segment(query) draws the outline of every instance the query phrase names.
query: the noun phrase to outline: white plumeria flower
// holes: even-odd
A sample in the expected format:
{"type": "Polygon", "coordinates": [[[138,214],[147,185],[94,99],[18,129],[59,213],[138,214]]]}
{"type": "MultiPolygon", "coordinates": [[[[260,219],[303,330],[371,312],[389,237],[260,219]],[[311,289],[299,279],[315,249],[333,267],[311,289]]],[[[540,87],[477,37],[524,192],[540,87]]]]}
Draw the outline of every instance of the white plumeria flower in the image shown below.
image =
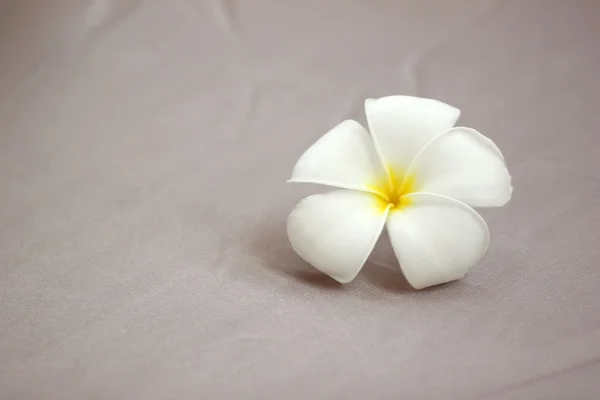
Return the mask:
{"type": "Polygon", "coordinates": [[[488,251],[489,233],[485,220],[471,207],[497,207],[508,203],[512,193],[511,179],[500,151],[492,141],[473,129],[453,126],[460,116],[460,110],[439,101],[407,96],[391,96],[365,101],[365,110],[371,135],[356,121],[346,120],[329,131],[305,152],[296,164],[290,181],[322,184],[343,189],[304,198],[293,210],[287,221],[287,232],[293,248],[304,260],[342,284],[352,281],[366,262],[386,224],[395,254],[406,278],[413,287],[419,289],[461,278],[488,251]]]}

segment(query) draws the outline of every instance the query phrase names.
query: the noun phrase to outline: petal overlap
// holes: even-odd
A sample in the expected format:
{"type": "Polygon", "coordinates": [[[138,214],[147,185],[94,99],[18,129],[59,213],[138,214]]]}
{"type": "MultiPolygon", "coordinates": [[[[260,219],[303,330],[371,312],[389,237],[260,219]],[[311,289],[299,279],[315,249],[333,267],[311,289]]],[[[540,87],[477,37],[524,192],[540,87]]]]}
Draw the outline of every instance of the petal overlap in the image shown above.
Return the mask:
{"type": "Polygon", "coordinates": [[[290,181],[295,182],[316,183],[341,188],[373,192],[372,185],[386,175],[378,157],[371,138],[367,130],[354,120],[346,120],[329,131],[308,149],[303,154],[295,166],[290,181]]]}
{"type": "Polygon", "coordinates": [[[415,187],[417,191],[436,193],[457,199],[475,207],[494,207],[501,206],[507,203],[511,197],[512,193],[511,179],[500,151],[492,141],[473,129],[458,127],[441,134],[431,140],[416,157],[410,167],[409,174],[415,178],[415,187]]]}
{"type": "Polygon", "coordinates": [[[458,109],[436,100],[404,96],[390,96],[365,100],[365,110],[371,134],[356,121],[347,120],[330,130],[301,156],[293,171],[291,182],[307,182],[327,185],[343,189],[308,197],[301,201],[288,217],[287,230],[293,249],[307,262],[339,282],[346,283],[354,279],[366,261],[386,224],[396,257],[405,276],[412,286],[419,289],[462,278],[485,254],[489,246],[489,231],[484,219],[471,207],[495,207],[505,205],[512,196],[511,180],[502,153],[492,141],[473,129],[453,126],[461,115],[458,109]]]}
{"type": "Polygon", "coordinates": [[[398,174],[403,174],[413,159],[428,141],[435,136],[453,127],[460,116],[460,110],[445,103],[436,100],[406,96],[390,96],[377,99],[366,99],[365,104],[365,111],[370,131],[374,138],[380,156],[387,167],[392,169],[398,174]]]}

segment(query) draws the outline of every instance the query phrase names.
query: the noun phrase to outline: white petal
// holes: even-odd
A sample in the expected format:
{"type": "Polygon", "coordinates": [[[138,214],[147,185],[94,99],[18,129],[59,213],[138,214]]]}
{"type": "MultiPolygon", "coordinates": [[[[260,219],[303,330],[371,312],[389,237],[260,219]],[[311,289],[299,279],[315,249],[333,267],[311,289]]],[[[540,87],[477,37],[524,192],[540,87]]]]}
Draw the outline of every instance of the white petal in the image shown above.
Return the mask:
{"type": "Polygon", "coordinates": [[[341,190],[323,194],[310,196],[302,200],[292,212],[288,218],[287,227],[288,236],[294,250],[306,261],[322,272],[343,284],[352,281],[361,269],[376,243],[385,225],[388,210],[381,207],[382,202],[373,195],[356,191],[341,190]]]}
{"type": "Polygon", "coordinates": [[[415,180],[415,191],[437,193],[460,200],[472,206],[487,207],[502,206],[510,200],[512,193],[511,179],[506,167],[502,154],[492,141],[473,129],[459,127],[450,130],[434,138],[415,159],[408,173],[415,180]]]}
{"type": "Polygon", "coordinates": [[[453,199],[433,194],[416,193],[408,196],[409,204],[396,211],[391,212],[388,218],[388,231],[394,250],[406,279],[415,288],[419,289],[461,278],[470,268],[474,266],[487,251],[489,244],[489,233],[486,223],[476,211],[463,203],[453,199]]]}
{"type": "Polygon", "coordinates": [[[322,137],[301,156],[294,169],[290,181],[295,182],[306,182],[323,184],[343,188],[373,192],[370,186],[379,181],[385,176],[385,172],[378,157],[372,140],[369,134],[358,122],[351,120],[346,120],[335,127],[322,137]]]}
{"type": "Polygon", "coordinates": [[[444,103],[436,100],[407,96],[390,96],[377,99],[368,99],[365,103],[365,110],[370,129],[375,139],[377,148],[381,157],[388,167],[393,168],[398,175],[405,172],[413,158],[431,138],[453,127],[460,115],[460,110],[444,103]]]}

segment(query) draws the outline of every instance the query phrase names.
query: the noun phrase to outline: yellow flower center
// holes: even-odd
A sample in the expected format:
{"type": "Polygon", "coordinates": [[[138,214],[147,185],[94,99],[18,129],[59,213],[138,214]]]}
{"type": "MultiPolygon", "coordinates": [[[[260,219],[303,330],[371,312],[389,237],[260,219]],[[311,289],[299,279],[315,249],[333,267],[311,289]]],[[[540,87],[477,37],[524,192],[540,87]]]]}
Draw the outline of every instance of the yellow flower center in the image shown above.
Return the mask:
{"type": "Polygon", "coordinates": [[[369,187],[377,194],[377,202],[378,208],[384,213],[388,208],[392,211],[398,210],[410,204],[410,197],[405,196],[416,191],[416,187],[414,176],[407,175],[399,172],[388,166],[387,168],[388,176],[383,177],[377,182],[369,187]]]}

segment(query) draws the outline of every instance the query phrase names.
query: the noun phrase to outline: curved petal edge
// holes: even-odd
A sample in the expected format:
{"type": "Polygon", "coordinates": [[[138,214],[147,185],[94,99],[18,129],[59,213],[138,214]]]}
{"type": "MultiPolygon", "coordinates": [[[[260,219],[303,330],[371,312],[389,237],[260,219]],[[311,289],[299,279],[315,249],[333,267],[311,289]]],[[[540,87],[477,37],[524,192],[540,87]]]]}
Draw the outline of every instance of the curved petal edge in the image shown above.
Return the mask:
{"type": "Polygon", "coordinates": [[[382,211],[379,206],[380,202],[371,194],[356,191],[341,190],[328,193],[309,196],[301,201],[287,218],[287,232],[292,247],[297,254],[317,269],[341,283],[347,283],[353,280],[363,266],[375,245],[385,225],[388,209],[382,211]]]}
{"type": "Polygon", "coordinates": [[[455,198],[474,207],[496,207],[505,205],[511,198],[513,189],[510,175],[506,166],[503,155],[493,141],[473,129],[461,127],[455,127],[441,134],[432,139],[415,158],[409,169],[410,176],[414,177],[416,191],[435,193],[455,198]]]}
{"type": "Polygon", "coordinates": [[[490,240],[487,224],[477,212],[462,202],[440,195],[424,193],[409,194],[410,204],[402,209],[390,213],[387,225],[392,246],[406,279],[415,288],[419,289],[455,280],[464,276],[487,252],[490,240]]]}
{"type": "Polygon", "coordinates": [[[354,120],[345,120],[324,135],[308,149],[304,152],[295,166],[289,182],[300,182],[321,184],[340,188],[373,192],[370,186],[385,176],[385,171],[379,160],[372,140],[367,130],[354,120]]]}

